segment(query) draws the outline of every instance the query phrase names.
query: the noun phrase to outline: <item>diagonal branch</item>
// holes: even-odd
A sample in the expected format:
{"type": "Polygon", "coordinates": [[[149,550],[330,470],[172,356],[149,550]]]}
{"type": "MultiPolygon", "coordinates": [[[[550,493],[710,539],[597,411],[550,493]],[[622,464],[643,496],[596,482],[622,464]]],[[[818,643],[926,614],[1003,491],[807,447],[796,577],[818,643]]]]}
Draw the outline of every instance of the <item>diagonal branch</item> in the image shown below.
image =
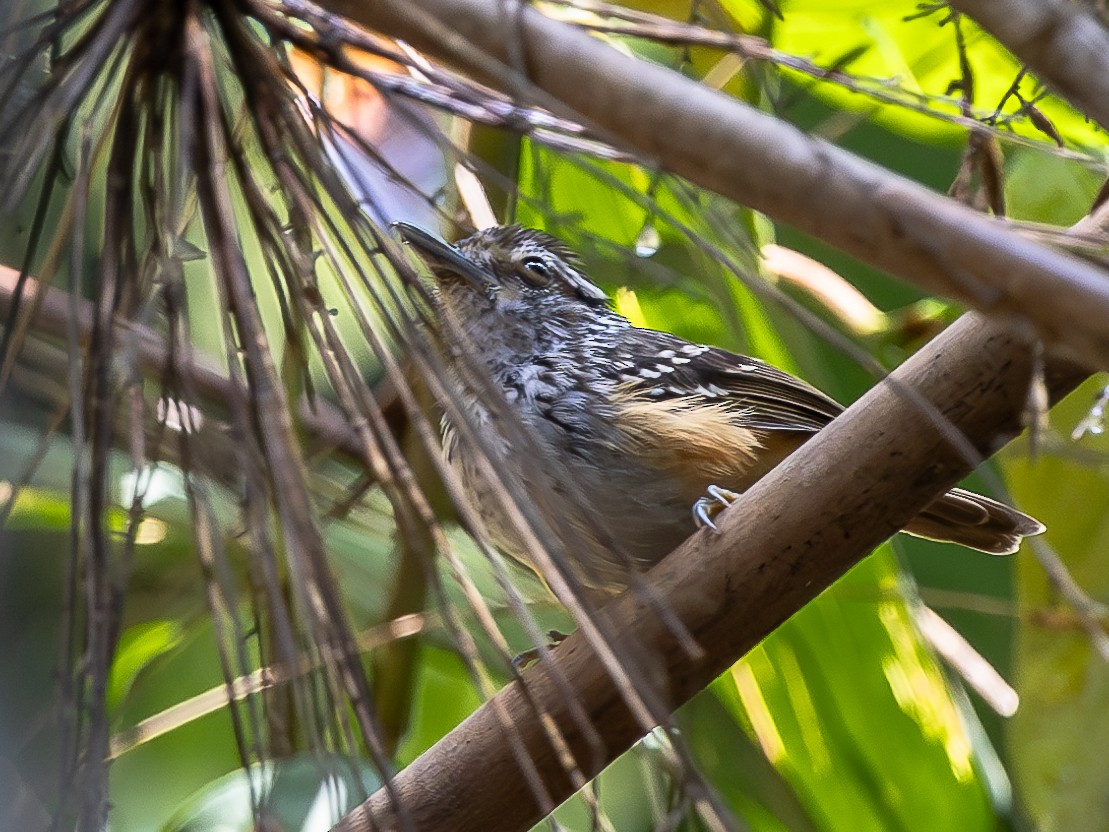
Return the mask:
{"type": "Polygon", "coordinates": [[[803,230],[929,291],[957,299],[995,316],[1019,316],[1032,322],[1049,345],[1060,346],[1092,366],[1109,366],[1109,284],[1102,269],[1017,234],[1012,228],[825,142],[806,135],[790,125],[661,66],[629,56],[566,23],[554,20],[518,0],[424,0],[417,5],[403,0],[324,0],[324,6],[379,31],[400,38],[511,91],[523,100],[562,104],[615,141],[657,158],[664,168],[803,230]],[[508,66],[523,67],[527,72],[512,72],[508,66]]]}
{"type": "MultiPolygon", "coordinates": [[[[234,394],[226,372],[205,358],[195,358],[188,362],[172,357],[164,338],[154,330],[139,324],[130,324],[123,339],[134,352],[133,360],[145,371],[156,377],[164,377],[172,371],[184,375],[203,397],[206,403],[218,408],[225,408],[234,394]]],[[[24,293],[25,303],[38,306],[31,323],[34,332],[62,339],[70,322],[75,327],[78,342],[85,345],[91,335],[93,308],[90,300],[74,299],[64,290],[40,283],[35,277],[26,277],[24,293]],[[75,313],[71,322],[71,306],[75,313]]],[[[302,428],[323,447],[336,449],[362,462],[364,458],[359,441],[346,416],[336,407],[321,399],[301,407],[298,416],[302,428]]],[[[14,308],[19,272],[5,266],[0,266],[0,315],[14,308]]],[[[395,394],[391,389],[378,391],[382,407],[393,420],[402,418],[394,402],[395,394]]],[[[234,454],[223,453],[231,475],[220,481],[237,482],[242,470],[234,463],[234,454]]],[[[50,365],[55,368],[55,376],[64,376],[64,355],[50,365]]]]}
{"type": "MultiPolygon", "coordinates": [[[[1018,430],[1035,364],[1031,346],[1011,330],[975,315],[966,315],[756,485],[722,519],[720,535],[701,531],[646,576],[651,590],[663,598],[705,652],[693,659],[647,599],[627,592],[601,610],[619,634],[618,653],[640,659],[657,671],[658,693],[675,708],[695,694],[969,470],[964,454],[904,390],[908,389],[932,402],[981,453],[991,453],[1018,430]]],[[[444,832],[524,830],[539,820],[539,813],[505,740],[490,702],[396,777],[393,787],[415,829],[444,832]]],[[[589,644],[575,634],[559,646],[550,660],[570,683],[606,745],[607,755],[600,760],[580,741],[581,730],[550,667],[540,664],[497,695],[496,705],[513,717],[514,728],[555,800],[567,798],[574,790],[540,720],[527,718],[534,702],[564,734],[582,770],[593,775],[639,738],[641,731],[589,644]]],[[[396,807],[380,792],[336,825],[334,832],[397,828],[396,807]]],[[[1069,365],[1052,365],[1047,383],[1055,398],[1070,390],[1084,374],[1069,365]]]]}

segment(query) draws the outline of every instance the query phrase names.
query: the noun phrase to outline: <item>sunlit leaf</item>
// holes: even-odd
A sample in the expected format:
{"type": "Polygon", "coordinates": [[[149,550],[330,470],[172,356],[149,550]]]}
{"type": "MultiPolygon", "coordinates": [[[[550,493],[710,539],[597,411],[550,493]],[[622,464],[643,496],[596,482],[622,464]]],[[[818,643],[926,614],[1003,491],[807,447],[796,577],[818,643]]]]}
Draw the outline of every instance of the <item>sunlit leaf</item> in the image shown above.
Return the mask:
{"type": "MultiPolygon", "coordinates": [[[[953,24],[938,25],[948,13],[946,6],[929,16],[919,16],[920,7],[916,0],[876,3],[865,0],[788,0],[783,3],[784,20],[774,22],[771,43],[782,51],[813,60],[823,67],[837,67],[849,74],[878,80],[893,90],[929,96],[927,107],[953,116],[959,113],[958,101],[947,93],[950,84],[962,78],[953,24]],[[853,56],[849,63],[840,64],[846,54],[853,56]]],[[[885,105],[836,84],[815,82],[801,75],[792,75],[799,83],[834,106],[862,111],[890,129],[923,140],[957,140],[965,134],[965,129],[915,112],[904,106],[885,105]]],[[[962,18],[969,62],[974,74],[976,96],[973,103],[983,115],[991,115],[1020,71],[1022,65],[967,18],[962,18]]],[[[1059,98],[1049,97],[1037,105],[1066,140],[1083,147],[1102,144],[1105,135],[1091,122],[1059,98]]],[[[1038,141],[1053,143],[1028,117],[1011,123],[1015,132],[1038,141]]],[[[1020,88],[1026,99],[1036,98],[1038,90],[1032,78],[1026,78],[1020,88]]],[[[1011,97],[1004,112],[1014,112],[1018,103],[1011,97]]],[[[737,0],[739,9],[748,8],[750,0],[737,0]]]]}
{"type": "Polygon", "coordinates": [[[108,699],[110,706],[114,707],[125,697],[140,672],[151,662],[178,646],[183,639],[183,628],[181,622],[169,618],[141,623],[132,628],[121,636],[109,678],[109,690],[108,699]]]}

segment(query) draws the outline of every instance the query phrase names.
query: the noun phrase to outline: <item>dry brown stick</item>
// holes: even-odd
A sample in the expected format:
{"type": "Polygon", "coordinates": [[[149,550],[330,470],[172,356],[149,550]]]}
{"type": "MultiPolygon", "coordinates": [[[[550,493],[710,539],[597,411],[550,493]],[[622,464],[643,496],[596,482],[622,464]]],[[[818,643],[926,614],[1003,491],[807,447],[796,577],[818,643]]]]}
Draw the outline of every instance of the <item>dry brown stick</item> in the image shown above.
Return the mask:
{"type": "Polygon", "coordinates": [[[517,0],[376,0],[323,0],[322,5],[386,34],[399,37],[440,58],[543,103],[560,102],[614,139],[658,160],[664,168],[797,227],[933,293],[956,298],[990,314],[1028,318],[1049,345],[1061,345],[1091,366],[1109,366],[1109,284],[1102,269],[1019,235],[1009,227],[830,144],[808,136],[792,126],[666,68],[624,54],[568,24],[553,20],[517,0]],[[503,66],[518,61],[527,75],[511,75],[503,66]]]}
{"type": "Polygon", "coordinates": [[[1104,128],[1109,129],[1109,30],[1095,12],[1094,4],[1076,3],[1065,0],[951,0],[952,7],[970,16],[1080,110],[1090,116],[1104,128]]]}
{"type": "MultiPolygon", "coordinates": [[[[355,458],[362,459],[361,446],[348,421],[338,408],[319,399],[311,407],[303,406],[297,415],[305,429],[328,446],[336,448],[355,458]]],[[[54,287],[44,286],[32,277],[25,290],[24,301],[29,304],[41,292],[46,292],[32,324],[32,332],[60,338],[65,337],[71,302],[68,293],[54,287]]],[[[211,403],[223,407],[232,393],[229,378],[215,363],[205,359],[195,359],[188,363],[178,362],[172,370],[187,375],[199,393],[211,403]]],[[[147,371],[163,377],[169,370],[170,355],[165,341],[157,332],[140,325],[130,325],[124,342],[135,348],[137,362],[147,371]]],[[[0,265],[0,312],[6,312],[12,300],[19,271],[0,265]]],[[[77,334],[82,344],[87,343],[92,324],[91,301],[80,299],[76,307],[77,334]]],[[[381,406],[390,410],[390,401],[384,401],[381,406]]]]}
{"type": "MultiPolygon", "coordinates": [[[[971,467],[931,419],[897,387],[903,384],[932,402],[984,454],[990,453],[1018,430],[1033,366],[1031,348],[1010,330],[976,315],[967,315],[896,371],[893,383],[881,383],[745,495],[739,505],[723,515],[720,534],[701,532],[647,575],[652,590],[666,600],[706,652],[703,661],[693,661],[647,601],[627,593],[602,610],[621,635],[620,650],[645,660],[658,671],[662,694],[675,708],[697,692],[963,475],[971,467]]],[[[488,704],[397,776],[393,785],[416,829],[442,832],[523,830],[540,818],[488,704]]],[[[586,772],[594,774],[641,735],[598,658],[576,634],[559,646],[551,659],[572,685],[607,744],[606,760],[586,755],[576,741],[580,733],[544,665],[523,674],[528,695],[563,729],[586,772]]],[[[514,725],[555,799],[568,797],[572,788],[540,724],[526,718],[527,704],[519,682],[498,693],[499,705],[518,718],[514,725]]],[[[335,832],[397,828],[394,808],[380,792],[335,827],[335,832]]],[[[1055,397],[1072,388],[1084,374],[1055,366],[1048,381],[1055,397]]]]}

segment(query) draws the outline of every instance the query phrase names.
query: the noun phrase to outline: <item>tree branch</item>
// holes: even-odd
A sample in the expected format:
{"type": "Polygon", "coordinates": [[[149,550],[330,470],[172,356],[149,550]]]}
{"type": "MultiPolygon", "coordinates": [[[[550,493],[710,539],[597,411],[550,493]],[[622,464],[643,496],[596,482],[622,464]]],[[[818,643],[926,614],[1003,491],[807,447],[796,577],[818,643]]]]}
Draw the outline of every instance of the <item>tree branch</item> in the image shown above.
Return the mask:
{"type": "Polygon", "coordinates": [[[974,19],[1081,111],[1090,116],[1104,128],[1109,129],[1109,31],[1096,13],[1094,4],[1075,3],[1064,0],[951,0],[951,5],[974,19]]]}
{"type": "MultiPolygon", "coordinates": [[[[226,407],[234,393],[226,372],[209,359],[197,356],[187,363],[178,356],[174,366],[170,367],[170,352],[163,337],[155,331],[140,325],[132,325],[126,328],[124,343],[134,351],[134,360],[144,371],[162,378],[172,371],[186,375],[207,404],[226,407]]],[[[34,310],[33,333],[64,339],[72,307],[75,314],[77,335],[82,344],[86,344],[91,333],[93,308],[89,300],[81,298],[74,303],[69,293],[29,277],[22,303],[34,310]]],[[[305,430],[324,446],[333,447],[362,462],[364,456],[361,444],[344,413],[326,401],[318,399],[313,405],[303,404],[298,415],[305,430]]],[[[19,272],[6,266],[0,266],[0,313],[7,313],[12,304],[19,272]]],[[[234,449],[229,445],[212,458],[229,465],[234,477],[219,477],[222,482],[237,482],[241,472],[233,453],[222,453],[234,449]]],[[[54,368],[51,378],[64,378],[67,356],[60,353],[49,360],[54,368]]],[[[383,410],[399,419],[390,390],[386,390],[381,398],[383,410]]]]}
{"type": "Polygon", "coordinates": [[[792,126],[659,65],[630,57],[568,24],[551,19],[518,0],[375,0],[322,0],[324,6],[383,33],[403,39],[432,54],[539,103],[560,102],[619,140],[658,160],[667,169],[801,229],[929,291],[959,300],[990,314],[1029,319],[1049,345],[1059,346],[1091,366],[1109,366],[1109,283],[1102,269],[1015,233],[1010,227],[823,141],[807,136],[792,126]],[[526,75],[505,69],[513,65],[526,68],[526,75]]]}
{"type": "MultiPolygon", "coordinates": [[[[981,453],[988,454],[1018,431],[1034,364],[1029,344],[998,323],[968,314],[917,354],[756,485],[721,518],[720,533],[699,532],[648,574],[647,582],[704,650],[702,659],[693,660],[644,594],[626,593],[600,610],[618,634],[618,654],[636,658],[657,672],[660,695],[675,708],[695,694],[973,467],[905,389],[929,400],[981,453]]],[[[639,738],[642,732],[589,644],[576,633],[559,645],[549,662],[532,668],[396,777],[393,787],[415,829],[442,832],[524,830],[539,820],[541,814],[506,740],[496,712],[506,713],[556,804],[574,791],[543,724],[548,718],[563,732],[582,771],[592,776],[639,738]],[[563,673],[607,746],[604,760],[591,755],[554,674],[563,673]],[[532,717],[532,702],[545,720],[532,717]]],[[[381,791],[335,826],[335,832],[400,828],[395,808],[381,791]]],[[[1084,374],[1068,365],[1054,365],[1047,384],[1056,397],[1072,388],[1084,374]]]]}

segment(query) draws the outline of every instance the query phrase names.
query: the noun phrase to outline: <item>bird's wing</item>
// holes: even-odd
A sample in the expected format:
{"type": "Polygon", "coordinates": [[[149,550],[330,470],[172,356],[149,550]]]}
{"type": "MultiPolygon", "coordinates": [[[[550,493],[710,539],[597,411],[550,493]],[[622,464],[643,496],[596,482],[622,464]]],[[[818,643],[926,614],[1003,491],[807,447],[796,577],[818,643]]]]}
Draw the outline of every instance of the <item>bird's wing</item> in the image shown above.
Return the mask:
{"type": "Polygon", "coordinates": [[[844,410],[840,404],[809,384],[761,360],[728,352],[719,348],[691,343],[669,333],[631,327],[625,348],[618,349],[611,364],[613,377],[644,397],[661,401],[685,397],[696,397],[707,403],[723,404],[737,413],[739,424],[756,429],[816,432],[844,410]]]}

